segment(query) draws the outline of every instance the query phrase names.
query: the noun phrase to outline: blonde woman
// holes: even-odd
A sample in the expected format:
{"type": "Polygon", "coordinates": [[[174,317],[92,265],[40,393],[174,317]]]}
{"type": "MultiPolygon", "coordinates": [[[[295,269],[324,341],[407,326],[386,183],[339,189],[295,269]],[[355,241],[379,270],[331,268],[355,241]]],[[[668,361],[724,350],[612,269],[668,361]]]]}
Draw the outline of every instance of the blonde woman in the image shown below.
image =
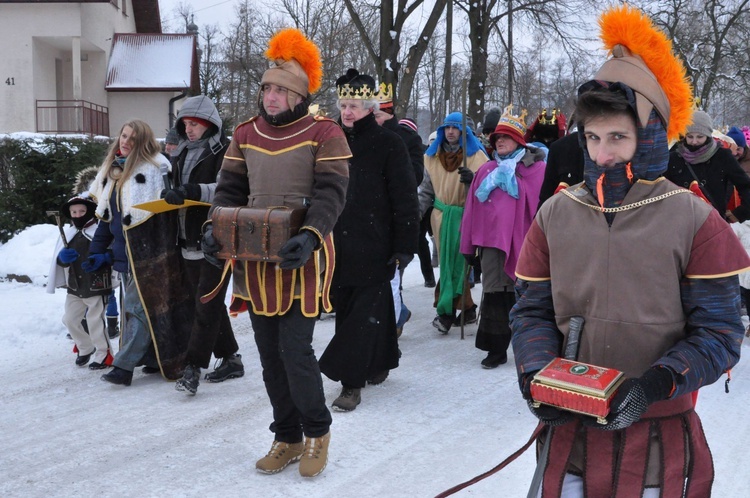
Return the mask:
{"type": "Polygon", "coordinates": [[[182,283],[174,217],[174,212],[156,214],[133,206],[158,199],[164,186],[162,175],[169,170],[169,162],[160,152],[160,148],[149,125],[141,120],[131,120],[123,125],[117,138],[113,143],[95,181],[95,190],[100,192],[96,213],[101,221],[91,244],[89,260],[83,265],[86,271],[93,271],[105,264],[110,264],[121,274],[124,293],[123,304],[124,323],[121,335],[120,348],[114,359],[113,369],[101,378],[107,382],[130,386],[135,366],[144,365],[144,373],[161,372],[167,379],[179,378],[181,360],[180,355],[185,351],[187,325],[189,321],[189,299],[182,283]]]}

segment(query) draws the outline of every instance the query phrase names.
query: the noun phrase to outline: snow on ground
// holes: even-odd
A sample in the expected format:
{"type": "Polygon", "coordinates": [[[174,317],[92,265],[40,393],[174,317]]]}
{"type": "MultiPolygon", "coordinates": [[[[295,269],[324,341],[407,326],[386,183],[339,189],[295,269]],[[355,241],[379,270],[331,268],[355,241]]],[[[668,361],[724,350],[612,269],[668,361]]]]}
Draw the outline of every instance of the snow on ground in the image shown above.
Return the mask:
{"type": "MultiPolygon", "coordinates": [[[[293,465],[277,475],[260,475],[253,465],[271,446],[271,409],[265,393],[249,320],[245,314],[232,320],[246,369],[245,377],[218,384],[201,383],[195,398],[174,390],[174,383],[136,371],[131,387],[112,386],[98,379],[102,373],[75,366],[72,345],[61,322],[65,290],[49,295],[43,287],[58,229],[52,224],[30,228],[0,248],[0,277],[10,273],[32,275],[35,283],[0,282],[0,379],[4,380],[0,396],[0,445],[5,456],[0,467],[0,497],[94,496],[139,497],[239,496],[244,497],[430,497],[491,468],[526,442],[536,423],[519,394],[512,362],[493,371],[479,368],[483,353],[473,347],[475,325],[466,327],[467,338],[462,341],[456,328],[443,337],[433,329],[432,289],[424,288],[417,262],[406,268],[404,297],[413,314],[400,340],[401,364],[382,385],[364,388],[362,404],[352,413],[333,412],[332,438],[326,471],[314,479],[303,479],[293,465]]],[[[717,466],[714,497],[750,497],[750,483],[744,459],[750,439],[750,427],[745,418],[750,382],[745,359],[734,369],[729,396],[724,393],[723,380],[702,390],[698,405],[717,466]]],[[[535,461],[531,449],[504,470],[458,493],[457,497],[525,497],[535,461]]],[[[320,355],[333,334],[335,320],[328,318],[317,323],[314,348],[320,355]]],[[[338,394],[341,386],[324,377],[324,388],[329,405],[338,394]]],[[[473,291],[477,302],[481,293],[478,285],[473,291]]]]}

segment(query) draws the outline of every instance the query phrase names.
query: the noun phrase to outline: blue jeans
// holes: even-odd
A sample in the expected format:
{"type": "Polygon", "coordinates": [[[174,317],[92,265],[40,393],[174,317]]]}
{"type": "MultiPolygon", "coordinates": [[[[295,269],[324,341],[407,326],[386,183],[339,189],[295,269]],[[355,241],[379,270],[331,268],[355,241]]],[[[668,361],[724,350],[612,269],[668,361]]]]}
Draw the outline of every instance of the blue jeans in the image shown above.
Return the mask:
{"type": "Polygon", "coordinates": [[[114,359],[113,366],[132,372],[136,366],[143,364],[154,367],[159,367],[152,349],[152,338],[147,319],[132,273],[120,274],[124,279],[124,292],[123,305],[124,323],[121,329],[121,339],[120,348],[114,359]]]}

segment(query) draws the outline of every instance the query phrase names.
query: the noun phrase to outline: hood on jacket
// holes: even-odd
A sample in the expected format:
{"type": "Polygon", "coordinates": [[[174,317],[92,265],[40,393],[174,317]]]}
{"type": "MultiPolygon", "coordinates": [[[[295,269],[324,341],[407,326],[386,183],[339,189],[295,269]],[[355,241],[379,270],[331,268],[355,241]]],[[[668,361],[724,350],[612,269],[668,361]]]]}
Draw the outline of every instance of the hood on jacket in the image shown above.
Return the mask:
{"type": "Polygon", "coordinates": [[[198,95],[187,99],[178,113],[175,128],[177,132],[182,139],[178,148],[172,155],[178,155],[188,142],[185,126],[182,118],[196,117],[209,122],[214,126],[212,135],[207,140],[212,151],[217,151],[221,150],[222,120],[213,102],[209,98],[204,95],[198,95]]]}

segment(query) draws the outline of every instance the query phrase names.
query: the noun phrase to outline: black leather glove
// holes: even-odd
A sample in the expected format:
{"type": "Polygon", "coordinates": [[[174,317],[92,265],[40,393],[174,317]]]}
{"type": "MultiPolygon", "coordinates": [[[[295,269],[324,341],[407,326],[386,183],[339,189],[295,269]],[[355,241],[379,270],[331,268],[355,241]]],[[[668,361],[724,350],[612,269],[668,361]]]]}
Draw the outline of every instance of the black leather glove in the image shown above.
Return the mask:
{"type": "Polygon", "coordinates": [[[168,204],[177,205],[184,204],[185,199],[199,201],[201,197],[201,189],[199,184],[188,183],[178,186],[177,188],[168,190],[162,190],[161,196],[168,204]]]}
{"type": "Polygon", "coordinates": [[[464,257],[469,268],[475,266],[478,260],[477,256],[474,254],[463,254],[464,257]]]}
{"type": "Polygon", "coordinates": [[[534,407],[534,402],[531,396],[530,388],[532,380],[537,371],[522,375],[520,380],[521,388],[523,396],[527,401],[528,408],[543,424],[551,426],[557,426],[565,424],[573,420],[573,413],[559,409],[553,406],[542,404],[538,407],[534,407]]]}
{"type": "Polygon", "coordinates": [[[474,173],[467,167],[462,166],[458,168],[458,172],[460,176],[460,182],[467,185],[471,184],[474,177],[474,173]]]}
{"type": "Polygon", "coordinates": [[[317,238],[314,234],[307,230],[303,230],[298,234],[292,237],[283,245],[277,254],[284,260],[278,265],[282,269],[293,269],[300,268],[305,265],[312,253],[317,242],[317,238]]]}
{"type": "Polygon", "coordinates": [[[411,261],[413,260],[414,256],[413,254],[399,253],[394,253],[388,261],[386,265],[390,266],[395,264],[399,265],[397,267],[401,270],[406,268],[411,261]]]}
{"type": "Polygon", "coordinates": [[[620,430],[628,427],[639,420],[647,410],[651,403],[669,398],[674,386],[674,379],[669,369],[664,367],[656,367],[648,369],[645,374],[637,379],[631,378],[624,381],[615,393],[610,405],[610,414],[606,417],[607,423],[603,425],[596,422],[593,418],[585,417],[583,421],[586,425],[604,430],[620,430]]]}
{"type": "Polygon", "coordinates": [[[216,240],[213,235],[213,230],[212,223],[209,222],[204,225],[203,230],[203,234],[201,240],[201,249],[204,254],[204,258],[213,265],[219,268],[223,268],[224,264],[216,255],[221,248],[221,246],[216,240]]]}

